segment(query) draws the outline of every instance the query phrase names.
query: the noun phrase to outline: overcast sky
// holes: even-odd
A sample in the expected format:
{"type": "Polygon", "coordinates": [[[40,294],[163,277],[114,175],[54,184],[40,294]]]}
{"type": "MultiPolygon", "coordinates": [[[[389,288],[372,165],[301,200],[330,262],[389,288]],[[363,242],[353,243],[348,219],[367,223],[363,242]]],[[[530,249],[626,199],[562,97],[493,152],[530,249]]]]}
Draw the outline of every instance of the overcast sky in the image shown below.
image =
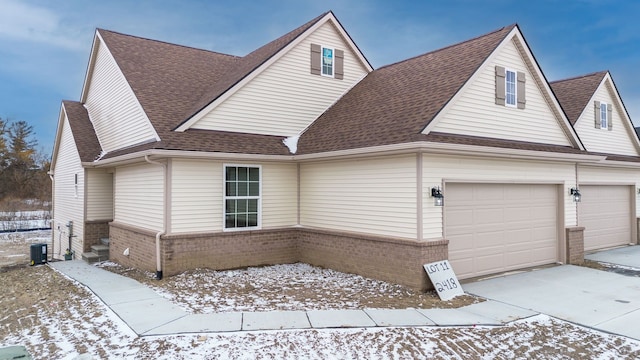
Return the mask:
{"type": "Polygon", "coordinates": [[[39,143],[47,154],[52,152],[61,99],[79,100],[95,28],[103,28],[128,34],[241,56],[299,26],[328,10],[332,10],[364,54],[375,68],[472,38],[517,22],[548,80],[552,81],[602,70],[610,71],[634,123],[640,126],[640,2],[627,0],[538,0],[534,1],[504,0],[412,0],[372,1],[330,0],[318,1],[290,0],[233,1],[145,0],[104,0],[98,1],[76,0],[0,0],[0,117],[26,121],[34,126],[39,143]]]}

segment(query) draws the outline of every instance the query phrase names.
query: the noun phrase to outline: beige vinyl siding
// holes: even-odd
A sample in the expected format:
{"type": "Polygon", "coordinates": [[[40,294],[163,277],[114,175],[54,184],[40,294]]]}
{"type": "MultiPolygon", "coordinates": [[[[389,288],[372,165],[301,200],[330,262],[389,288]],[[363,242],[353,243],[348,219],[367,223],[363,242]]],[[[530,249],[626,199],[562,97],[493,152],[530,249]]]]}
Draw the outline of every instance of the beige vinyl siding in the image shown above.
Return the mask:
{"type": "Polygon", "coordinates": [[[85,106],[87,109],[102,148],[107,152],[156,139],[157,135],[138,101],[112,56],[104,44],[99,43],[94,69],[90,83],[85,106]]]}
{"type": "MultiPolygon", "coordinates": [[[[608,167],[604,167],[580,165],[578,168],[578,177],[580,185],[631,185],[635,184],[636,189],[640,189],[640,172],[636,169],[629,169],[608,167]]],[[[640,217],[640,196],[635,196],[635,213],[636,217],[640,217]]]]}
{"type": "Polygon", "coordinates": [[[113,174],[104,169],[88,169],[86,173],[87,175],[87,184],[86,189],[87,193],[86,212],[86,221],[107,220],[113,220],[113,174]]]}
{"type": "Polygon", "coordinates": [[[171,162],[171,233],[212,232],[222,231],[223,227],[223,174],[222,163],[214,161],[174,159],[171,162]]]}
{"type": "Polygon", "coordinates": [[[576,123],[575,128],[587,151],[636,156],[640,155],[639,154],[631,138],[636,136],[632,131],[625,118],[621,116],[621,111],[625,111],[616,106],[617,102],[612,95],[614,93],[610,86],[609,80],[599,87],[584,111],[576,123]],[[595,128],[595,121],[594,100],[613,105],[612,118],[612,130],[595,128]]]}
{"type": "MultiPolygon", "coordinates": [[[[175,159],[171,160],[171,233],[215,232],[223,230],[223,201],[224,193],[223,182],[224,166],[227,162],[198,160],[175,159]]],[[[297,223],[297,166],[293,164],[267,163],[263,164],[255,163],[245,163],[251,166],[261,165],[262,174],[262,228],[270,228],[292,226],[297,223]]],[[[233,165],[243,165],[243,163],[233,162],[233,165]]]]}
{"type": "Polygon", "coordinates": [[[163,168],[157,165],[145,164],[117,168],[115,174],[114,189],[115,193],[114,216],[115,221],[133,226],[151,230],[160,231],[163,227],[163,209],[164,177],[163,168]]]}
{"type": "Polygon", "coordinates": [[[262,228],[272,228],[293,226],[297,224],[297,181],[297,165],[293,164],[270,163],[266,163],[262,165],[262,228]]]}
{"type": "Polygon", "coordinates": [[[77,236],[72,240],[72,248],[78,259],[82,252],[84,213],[84,170],[81,165],[81,161],[75,145],[75,141],[68,122],[65,115],[63,126],[54,172],[55,195],[53,208],[54,214],[53,225],[54,251],[53,255],[60,260],[68,246],[68,229],[66,225],[69,221],[73,221],[73,234],[77,236]],[[78,177],[78,185],[74,186],[76,173],[78,177]]]}
{"type": "Polygon", "coordinates": [[[424,155],[423,160],[423,193],[425,197],[423,211],[423,238],[436,240],[443,238],[442,208],[434,206],[433,200],[430,196],[430,187],[441,186],[444,180],[445,184],[443,193],[445,203],[447,207],[447,191],[446,182],[495,183],[550,184],[562,184],[564,189],[564,226],[576,226],[576,208],[567,190],[575,184],[575,168],[573,164],[538,162],[534,161],[472,158],[440,155],[424,155]]]}
{"type": "Polygon", "coordinates": [[[480,72],[473,82],[466,85],[457,99],[447,110],[436,118],[437,123],[430,131],[438,132],[495,138],[561,145],[571,145],[549,105],[543,97],[542,91],[536,83],[513,41],[505,42],[503,47],[498,48],[495,57],[482,68],[478,70],[480,72]],[[526,77],[526,109],[495,104],[495,65],[506,67],[508,70],[524,72],[526,77]]]}
{"type": "Polygon", "coordinates": [[[366,74],[366,70],[347,46],[331,23],[327,23],[306,38],[263,72],[193,125],[192,128],[275,135],[290,136],[297,135],[366,74]],[[310,43],[312,43],[344,50],[344,80],[310,74],[310,43]]]}
{"type": "Polygon", "coordinates": [[[415,154],[408,156],[400,156],[301,164],[301,194],[300,205],[301,225],[312,227],[385,236],[417,239],[416,162],[415,154]]]}

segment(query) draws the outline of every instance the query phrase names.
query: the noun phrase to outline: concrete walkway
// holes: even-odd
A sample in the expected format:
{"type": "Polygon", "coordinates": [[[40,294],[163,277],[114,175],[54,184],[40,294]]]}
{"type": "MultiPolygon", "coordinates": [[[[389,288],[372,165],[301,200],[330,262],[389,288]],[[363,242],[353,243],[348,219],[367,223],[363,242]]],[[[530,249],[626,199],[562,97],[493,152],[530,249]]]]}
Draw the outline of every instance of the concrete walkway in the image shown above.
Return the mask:
{"type": "Polygon", "coordinates": [[[633,246],[627,246],[610,250],[601,251],[585,255],[585,259],[630,267],[635,268],[640,270],[640,246],[635,245],[633,246]]]}
{"type": "Polygon", "coordinates": [[[192,333],[295,329],[389,327],[404,326],[447,326],[502,325],[508,322],[538,314],[538,312],[524,309],[496,301],[487,301],[455,309],[380,309],[346,310],[280,311],[262,312],[231,312],[207,314],[190,314],[135,280],[112,273],[79,260],[74,261],[54,262],[48,264],[53,268],[87,287],[93,292],[125,322],[134,332],[141,336],[192,333]]]}
{"type": "MultiPolygon", "coordinates": [[[[469,293],[536,312],[542,313],[588,327],[640,340],[640,278],[578,266],[564,265],[486,279],[464,285],[465,290],[469,293]]],[[[620,265],[633,267],[640,253],[640,247],[635,246],[602,252],[596,257],[615,264],[616,260],[620,265]],[[638,254],[629,258],[626,254],[638,254]],[[631,261],[624,261],[626,257],[631,261]]]]}

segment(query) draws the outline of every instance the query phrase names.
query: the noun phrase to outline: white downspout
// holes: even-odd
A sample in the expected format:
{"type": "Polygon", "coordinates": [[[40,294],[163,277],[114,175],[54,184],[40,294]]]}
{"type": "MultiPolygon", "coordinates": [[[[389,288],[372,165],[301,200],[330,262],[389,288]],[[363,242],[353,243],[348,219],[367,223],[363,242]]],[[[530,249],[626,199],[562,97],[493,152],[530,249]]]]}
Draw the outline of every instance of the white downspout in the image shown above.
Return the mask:
{"type": "MultiPolygon", "coordinates": [[[[163,205],[162,230],[156,233],[155,237],[156,253],[156,276],[157,280],[161,280],[163,275],[162,272],[160,242],[160,237],[165,234],[166,230],[166,223],[165,219],[166,213],[166,204],[165,200],[166,198],[166,194],[163,194],[163,205]]],[[[166,182],[166,171],[167,167],[166,164],[150,160],[149,155],[145,155],[145,161],[150,164],[161,166],[163,170],[164,181],[166,182]]],[[[165,191],[165,187],[163,187],[163,192],[165,191]]]]}
{"type": "Polygon", "coordinates": [[[51,197],[51,211],[50,215],[51,219],[50,218],[51,236],[51,258],[53,261],[53,257],[55,253],[55,231],[54,224],[55,216],[54,212],[55,210],[54,206],[55,194],[55,186],[54,173],[53,173],[49,170],[47,173],[49,176],[52,183],[51,188],[52,186],[51,197]]]}

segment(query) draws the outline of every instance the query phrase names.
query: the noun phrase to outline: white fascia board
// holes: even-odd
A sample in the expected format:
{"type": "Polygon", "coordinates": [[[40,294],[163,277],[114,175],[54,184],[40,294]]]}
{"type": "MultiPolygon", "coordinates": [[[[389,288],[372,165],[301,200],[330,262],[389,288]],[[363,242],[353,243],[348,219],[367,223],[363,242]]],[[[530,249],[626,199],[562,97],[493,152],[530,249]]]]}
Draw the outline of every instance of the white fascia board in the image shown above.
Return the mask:
{"type": "MultiPolygon", "coordinates": [[[[608,70],[601,83],[598,88],[601,86],[606,86],[607,82],[611,87],[613,91],[613,97],[618,109],[622,110],[620,112],[624,120],[625,127],[635,146],[637,152],[640,154],[640,141],[636,135],[634,126],[632,121],[625,107],[619,92],[608,70]]],[[[594,103],[592,98],[588,104],[594,103]]]]}
{"type": "Polygon", "coordinates": [[[84,104],[85,103],[93,72],[97,55],[98,48],[102,40],[99,34],[97,29],[96,29],[88,63],[86,71],[80,98],[80,102],[84,104]]]}
{"type": "Polygon", "coordinates": [[[273,56],[217,98],[173,131],[182,132],[187,130],[196,123],[203,117],[233,95],[251,81],[276,62],[292,49],[302,42],[306,38],[330,20],[342,37],[356,55],[368,72],[374,71],[373,69],[346,32],[336,19],[334,15],[330,12],[311,27],[304,32],[273,56]]]}
{"type": "Polygon", "coordinates": [[[301,155],[294,156],[295,160],[301,161],[314,161],[326,159],[361,157],[376,155],[384,155],[419,152],[437,154],[460,155],[472,157],[479,156],[484,157],[488,156],[500,158],[523,159],[574,162],[598,162],[604,160],[607,156],[584,154],[577,154],[539,151],[508,148],[501,148],[485,146],[420,141],[418,142],[406,143],[365,148],[345,150],[313,154],[301,155]]]}
{"type": "Polygon", "coordinates": [[[64,107],[64,103],[61,103],[56,133],[52,155],[50,169],[55,172],[55,168],[57,156],[59,151],[60,143],[62,137],[62,133],[64,124],[64,119],[67,117],[66,110],[64,107]]]}
{"type": "Polygon", "coordinates": [[[290,161],[294,160],[294,156],[288,155],[271,155],[249,154],[210,152],[195,151],[173,150],[153,149],[127,154],[108,159],[91,162],[83,162],[83,166],[94,168],[101,167],[107,167],[137,162],[144,162],[144,156],[158,158],[179,158],[202,159],[210,159],[236,161],[247,161],[274,162],[290,161]]]}
{"type": "Polygon", "coordinates": [[[86,167],[107,167],[143,161],[145,156],[160,158],[177,158],[210,159],[236,161],[281,162],[303,162],[367,157],[372,156],[404,154],[420,152],[434,154],[459,155],[473,157],[487,157],[517,159],[579,163],[599,163],[605,160],[607,156],[601,155],[564,153],[483,146],[421,141],[415,142],[345,150],[301,155],[267,155],[172,150],[153,149],[124,155],[104,160],[81,163],[86,167]]]}
{"type": "MultiPolygon", "coordinates": [[[[520,31],[516,31],[515,36],[521,47],[525,52],[531,65],[530,71],[535,72],[536,79],[535,79],[538,84],[543,86],[543,91],[546,92],[546,99],[550,99],[552,101],[554,109],[554,113],[561,118],[563,128],[565,133],[569,138],[570,142],[582,150],[586,150],[576,131],[571,124],[558,100],[555,96],[552,90],[536,60],[520,31]]],[[[517,26],[514,30],[518,30],[517,26]]]]}

